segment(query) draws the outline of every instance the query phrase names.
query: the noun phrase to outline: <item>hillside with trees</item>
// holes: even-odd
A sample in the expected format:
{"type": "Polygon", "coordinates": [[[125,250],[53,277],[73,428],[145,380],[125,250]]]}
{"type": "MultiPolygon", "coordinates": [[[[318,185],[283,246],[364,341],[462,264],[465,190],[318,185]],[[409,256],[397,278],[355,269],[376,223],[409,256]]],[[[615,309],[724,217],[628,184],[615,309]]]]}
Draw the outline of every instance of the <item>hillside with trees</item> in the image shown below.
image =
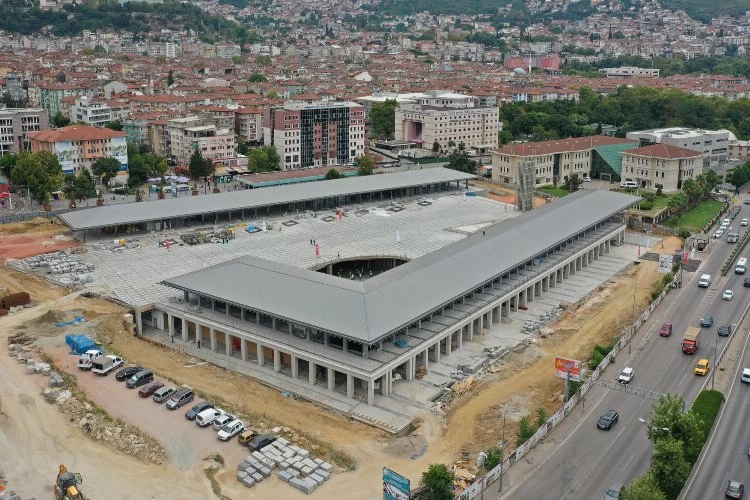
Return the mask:
{"type": "Polygon", "coordinates": [[[735,17],[743,15],[746,11],[750,10],[750,0],[717,0],[710,2],[706,2],[702,0],[662,0],[660,3],[663,8],[674,10],[683,10],[692,18],[706,23],[710,23],[711,19],[717,17],[727,15],[735,17]]]}
{"type": "Polygon", "coordinates": [[[660,77],[667,77],[679,74],[718,74],[750,77],[750,57],[740,57],[732,56],[732,52],[736,54],[736,47],[728,47],[730,54],[726,56],[708,57],[699,57],[688,59],[681,57],[668,58],[656,57],[647,59],[636,56],[622,56],[589,63],[573,61],[564,65],[563,70],[565,74],[570,75],[599,76],[598,69],[624,66],[649,67],[660,69],[660,77]]]}

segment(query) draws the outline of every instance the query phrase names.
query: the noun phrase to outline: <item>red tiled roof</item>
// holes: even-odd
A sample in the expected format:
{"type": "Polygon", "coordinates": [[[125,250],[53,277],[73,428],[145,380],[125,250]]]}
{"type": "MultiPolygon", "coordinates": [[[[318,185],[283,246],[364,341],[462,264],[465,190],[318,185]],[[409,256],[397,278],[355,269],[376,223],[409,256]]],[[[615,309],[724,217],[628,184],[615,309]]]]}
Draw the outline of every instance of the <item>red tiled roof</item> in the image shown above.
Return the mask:
{"type": "Polygon", "coordinates": [[[668,159],[685,158],[690,158],[703,157],[702,153],[691,149],[665,144],[656,144],[629,150],[628,154],[668,159]]]}
{"type": "Polygon", "coordinates": [[[72,125],[58,129],[27,133],[29,138],[45,142],[80,141],[102,140],[120,137],[127,137],[127,133],[104,128],[82,125],[72,125]]]}
{"type": "Polygon", "coordinates": [[[637,142],[632,140],[606,136],[590,136],[585,137],[557,140],[533,142],[528,143],[503,146],[495,151],[499,153],[515,156],[541,156],[556,153],[587,150],[597,146],[605,145],[626,144],[637,142]]]}

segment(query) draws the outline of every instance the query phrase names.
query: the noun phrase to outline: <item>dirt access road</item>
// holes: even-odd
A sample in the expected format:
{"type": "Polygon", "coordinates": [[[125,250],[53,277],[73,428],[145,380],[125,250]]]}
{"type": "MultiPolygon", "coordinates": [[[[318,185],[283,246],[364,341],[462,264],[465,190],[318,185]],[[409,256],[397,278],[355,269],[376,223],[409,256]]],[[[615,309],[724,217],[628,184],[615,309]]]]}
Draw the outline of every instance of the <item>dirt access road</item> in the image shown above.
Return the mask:
{"type": "MultiPolygon", "coordinates": [[[[498,409],[509,405],[521,414],[542,405],[551,410],[559,406],[560,382],[551,375],[551,353],[585,358],[595,342],[603,342],[616,335],[632,313],[633,284],[637,279],[636,312],[645,306],[652,282],[659,277],[654,262],[645,262],[614,280],[614,285],[594,293],[588,304],[575,311],[568,311],[555,326],[556,333],[510,361],[455,404],[448,417],[445,433],[438,418],[427,414],[415,435],[393,440],[375,430],[303,402],[291,400],[247,378],[208,365],[194,366],[182,354],[159,348],[126,334],[111,333],[113,346],[128,359],[155,368],[158,374],[179,382],[189,383],[200,391],[217,394],[239,408],[249,408],[253,413],[304,431],[351,455],[358,465],[356,471],[337,474],[312,497],[370,499],[379,491],[382,466],[388,466],[411,478],[414,485],[429,463],[450,463],[458,458],[459,449],[467,447],[475,451],[499,441],[501,423],[494,416],[498,409]]],[[[211,487],[194,458],[191,466],[147,466],[92,441],[66,423],[54,406],[46,404],[39,395],[41,378],[26,376],[22,366],[0,352],[0,375],[10,382],[0,387],[0,397],[6,417],[0,427],[0,447],[14,451],[14,455],[0,454],[0,467],[13,483],[9,486],[27,497],[49,491],[60,462],[84,474],[84,490],[96,497],[106,497],[106,491],[118,491],[118,498],[164,497],[169,498],[213,498],[211,487]],[[139,485],[131,494],[128,485],[139,485]]],[[[102,328],[109,331],[108,323],[121,322],[122,309],[107,302],[62,295],[65,291],[50,289],[35,279],[12,272],[2,272],[0,283],[12,291],[26,290],[44,304],[1,320],[0,343],[13,328],[51,310],[85,310],[87,317],[103,319],[102,328]]],[[[234,479],[234,463],[229,463],[216,477],[225,498],[266,498],[280,494],[289,499],[303,496],[287,485],[245,489],[234,479]]],[[[509,441],[514,427],[511,422],[519,416],[509,417],[509,441]]]]}

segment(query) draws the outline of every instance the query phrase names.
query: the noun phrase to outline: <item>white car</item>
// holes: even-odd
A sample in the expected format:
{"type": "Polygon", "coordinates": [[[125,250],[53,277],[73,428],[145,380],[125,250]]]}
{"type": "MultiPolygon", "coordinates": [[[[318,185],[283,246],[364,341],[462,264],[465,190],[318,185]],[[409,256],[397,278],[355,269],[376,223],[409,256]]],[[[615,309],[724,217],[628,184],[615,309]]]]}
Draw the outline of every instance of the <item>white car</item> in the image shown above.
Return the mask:
{"type": "Polygon", "coordinates": [[[590,176],[586,175],[585,174],[582,178],[583,182],[592,182],[592,180],[590,176]]]}
{"type": "Polygon", "coordinates": [[[244,431],[245,427],[243,421],[236,419],[225,424],[218,432],[218,438],[223,441],[227,441],[236,435],[244,431]]]}
{"type": "Polygon", "coordinates": [[[725,218],[724,220],[723,218],[722,224],[729,225],[731,222],[731,218],[725,218]]]}
{"type": "Polygon", "coordinates": [[[717,229],[714,233],[714,238],[718,239],[719,238],[723,235],[724,231],[723,229],[717,229]]]}
{"type": "Polygon", "coordinates": [[[744,218],[742,219],[741,220],[741,226],[748,226],[748,218],[744,218]]]}
{"type": "Polygon", "coordinates": [[[618,382],[622,384],[628,384],[632,379],[634,375],[634,369],[631,367],[625,367],[621,373],[618,378],[618,382]]]}
{"type": "Polygon", "coordinates": [[[89,350],[80,356],[77,366],[80,369],[88,370],[92,368],[93,362],[104,355],[104,353],[98,350],[89,350]]]}
{"type": "Polygon", "coordinates": [[[216,431],[220,430],[223,426],[232,421],[237,419],[236,417],[230,414],[225,414],[218,416],[213,422],[213,426],[216,431]]]}
{"type": "Polygon", "coordinates": [[[733,296],[733,291],[731,290],[725,290],[722,296],[722,299],[725,300],[732,300],[733,296]]]}
{"type": "Polygon", "coordinates": [[[209,408],[199,413],[196,417],[196,424],[202,427],[205,427],[211,424],[219,417],[225,414],[225,412],[218,408],[209,408]]]}

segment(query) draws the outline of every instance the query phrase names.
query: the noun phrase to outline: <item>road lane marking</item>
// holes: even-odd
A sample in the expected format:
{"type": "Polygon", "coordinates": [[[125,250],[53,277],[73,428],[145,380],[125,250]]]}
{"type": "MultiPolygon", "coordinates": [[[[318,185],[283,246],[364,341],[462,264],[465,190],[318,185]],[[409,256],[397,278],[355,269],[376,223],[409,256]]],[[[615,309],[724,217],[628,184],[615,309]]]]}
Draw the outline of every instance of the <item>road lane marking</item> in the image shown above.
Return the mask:
{"type": "Polygon", "coordinates": [[[623,470],[626,470],[631,461],[635,458],[635,453],[633,453],[629,459],[627,461],[622,467],[623,470]]]}

